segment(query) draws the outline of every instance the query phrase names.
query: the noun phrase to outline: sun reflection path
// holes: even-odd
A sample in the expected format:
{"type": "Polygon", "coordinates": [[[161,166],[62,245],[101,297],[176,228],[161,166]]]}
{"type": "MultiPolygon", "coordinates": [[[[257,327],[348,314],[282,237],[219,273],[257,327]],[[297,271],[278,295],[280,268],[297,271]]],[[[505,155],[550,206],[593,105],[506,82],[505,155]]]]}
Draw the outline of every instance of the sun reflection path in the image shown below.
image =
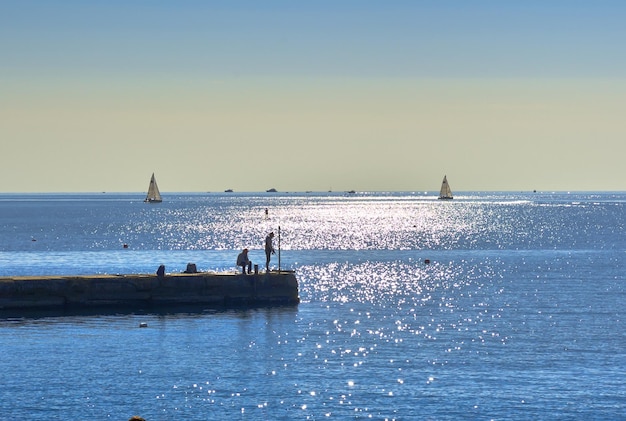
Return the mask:
{"type": "Polygon", "coordinates": [[[260,249],[267,233],[282,228],[284,250],[416,250],[497,249],[519,243],[523,247],[538,241],[554,241],[555,224],[537,217],[537,205],[529,202],[463,201],[443,204],[435,200],[425,200],[412,196],[389,196],[381,195],[351,200],[340,198],[282,196],[273,198],[213,197],[201,203],[180,202],[174,207],[155,208],[155,212],[142,214],[143,218],[124,219],[126,225],[93,228],[110,234],[117,244],[121,238],[137,247],[165,250],[227,250],[245,247],[260,249]]]}
{"type": "MultiPolygon", "coordinates": [[[[503,309],[499,297],[504,292],[497,282],[502,276],[496,272],[500,262],[486,260],[466,261],[459,265],[452,263],[435,263],[428,265],[417,263],[396,262],[392,263],[366,262],[356,264],[335,263],[314,267],[303,267],[299,269],[303,302],[324,302],[337,303],[357,309],[354,320],[334,320],[333,332],[354,338],[359,336],[366,343],[381,341],[386,343],[402,341],[416,336],[428,341],[442,341],[442,353],[449,354],[482,345],[487,341],[504,343],[506,338],[500,336],[499,323],[503,309]],[[394,319],[394,330],[389,330],[372,324],[372,319],[394,319]]],[[[360,352],[364,358],[372,350],[360,352]]],[[[443,358],[433,363],[440,363],[447,359],[443,358]]]]}
{"type": "Polygon", "coordinates": [[[463,265],[456,266],[450,263],[435,263],[427,265],[420,262],[373,262],[368,261],[354,264],[337,262],[313,267],[300,267],[298,271],[301,282],[302,295],[312,300],[369,303],[383,306],[396,305],[404,303],[413,306],[419,306],[432,299],[432,295],[435,291],[449,289],[469,281],[463,265]]]}

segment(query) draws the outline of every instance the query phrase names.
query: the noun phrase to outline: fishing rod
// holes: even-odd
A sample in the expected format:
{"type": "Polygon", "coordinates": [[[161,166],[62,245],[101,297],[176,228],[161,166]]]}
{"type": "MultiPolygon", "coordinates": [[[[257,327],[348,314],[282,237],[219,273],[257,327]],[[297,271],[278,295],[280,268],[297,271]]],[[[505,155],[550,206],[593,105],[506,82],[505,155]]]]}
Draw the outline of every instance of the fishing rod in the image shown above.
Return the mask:
{"type": "Polygon", "coordinates": [[[281,229],[279,224],[278,229],[278,271],[280,274],[281,270],[281,229]]]}

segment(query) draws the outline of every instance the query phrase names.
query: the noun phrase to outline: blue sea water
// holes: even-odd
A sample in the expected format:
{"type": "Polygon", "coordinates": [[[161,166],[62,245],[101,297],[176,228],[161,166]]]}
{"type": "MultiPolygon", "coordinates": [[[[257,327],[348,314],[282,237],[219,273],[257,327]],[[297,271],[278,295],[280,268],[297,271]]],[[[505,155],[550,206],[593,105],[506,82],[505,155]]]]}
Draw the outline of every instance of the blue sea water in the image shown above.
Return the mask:
{"type": "MultiPolygon", "coordinates": [[[[166,309],[160,311],[0,314],[0,419],[54,420],[59,419],[122,420],[138,414],[150,421],[235,419],[246,420],[338,419],[419,420],[497,419],[602,420],[626,419],[626,192],[548,193],[458,193],[453,201],[438,201],[432,193],[236,193],[166,194],[162,204],[144,204],[140,194],[0,194],[0,276],[111,273],[152,273],[163,263],[167,272],[182,272],[190,261],[202,271],[233,271],[238,250],[248,246],[253,262],[264,266],[263,239],[270,230],[280,234],[280,268],[296,270],[302,303],[289,307],[238,309],[166,309]]],[[[279,267],[278,254],[271,265],[279,267]]]]}

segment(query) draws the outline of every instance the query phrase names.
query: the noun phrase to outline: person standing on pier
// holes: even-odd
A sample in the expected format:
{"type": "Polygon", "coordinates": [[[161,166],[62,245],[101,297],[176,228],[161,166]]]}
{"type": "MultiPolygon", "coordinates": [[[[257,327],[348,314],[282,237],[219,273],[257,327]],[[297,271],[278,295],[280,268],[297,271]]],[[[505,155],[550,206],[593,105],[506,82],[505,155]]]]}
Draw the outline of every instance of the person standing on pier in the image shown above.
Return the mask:
{"type": "Polygon", "coordinates": [[[275,254],[275,251],[273,245],[273,241],[274,233],[270,232],[267,236],[265,240],[265,244],[266,264],[266,271],[269,272],[269,265],[271,257],[271,254],[275,254]]]}

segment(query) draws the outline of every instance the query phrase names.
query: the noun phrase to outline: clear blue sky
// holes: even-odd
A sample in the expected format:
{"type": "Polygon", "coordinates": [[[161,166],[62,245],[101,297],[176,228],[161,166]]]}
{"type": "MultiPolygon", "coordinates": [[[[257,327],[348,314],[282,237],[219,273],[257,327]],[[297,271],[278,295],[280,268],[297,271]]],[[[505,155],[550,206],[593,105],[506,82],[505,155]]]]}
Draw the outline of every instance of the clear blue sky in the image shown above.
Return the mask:
{"type": "Polygon", "coordinates": [[[0,192],[78,191],[144,191],[154,171],[162,191],[261,191],[274,186],[280,191],[329,190],[435,190],[446,173],[454,190],[626,190],[626,168],[622,163],[626,150],[626,2],[616,1],[300,1],[25,1],[0,2],[0,192]]]}

